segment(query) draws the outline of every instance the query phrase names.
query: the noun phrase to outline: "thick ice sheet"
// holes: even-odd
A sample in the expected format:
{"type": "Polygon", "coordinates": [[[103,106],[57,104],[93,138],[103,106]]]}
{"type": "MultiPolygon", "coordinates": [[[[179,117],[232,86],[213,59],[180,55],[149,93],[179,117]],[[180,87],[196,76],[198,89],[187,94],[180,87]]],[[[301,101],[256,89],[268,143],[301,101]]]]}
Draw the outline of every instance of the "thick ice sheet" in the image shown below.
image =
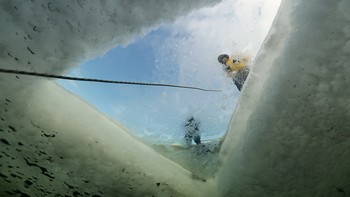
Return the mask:
{"type": "Polygon", "coordinates": [[[139,1],[111,0],[102,1],[84,0],[79,0],[73,1],[67,0],[57,1],[33,0],[24,2],[20,0],[4,0],[0,2],[0,23],[4,28],[0,31],[1,41],[1,55],[8,58],[8,64],[4,65],[9,67],[16,63],[20,64],[22,68],[38,71],[60,72],[77,64],[100,55],[115,46],[129,43],[137,36],[147,32],[164,22],[174,21],[176,17],[184,15],[197,8],[212,5],[220,0],[169,1],[155,0],[148,1],[144,0],[139,1]]]}
{"type": "MultiPolygon", "coordinates": [[[[1,97],[1,106],[5,111],[1,113],[1,143],[1,195],[5,196],[19,192],[33,196],[41,194],[50,195],[56,194],[73,196],[77,194],[107,196],[126,196],[131,194],[135,196],[150,196],[154,195],[161,196],[187,196],[191,193],[195,196],[201,196],[201,192],[212,187],[212,182],[208,182],[185,170],[180,166],[164,157],[128,134],[124,128],[104,116],[78,98],[70,94],[52,82],[45,82],[33,88],[25,88],[16,96],[10,94],[1,97]],[[18,96],[23,99],[29,92],[33,93],[27,100],[18,102],[18,96]],[[193,191],[193,187],[202,189],[193,191]]],[[[16,79],[22,82],[26,79],[16,79]]]]}
{"type": "MultiPolygon", "coordinates": [[[[201,196],[201,192],[209,192],[212,184],[185,170],[180,166],[157,153],[127,133],[126,129],[110,120],[82,101],[49,81],[30,77],[0,74],[0,152],[0,196],[22,195],[41,196],[80,196],[126,196],[130,195],[139,196],[201,196]]],[[[100,55],[117,44],[125,44],[136,36],[165,21],[169,21],[194,9],[207,5],[211,5],[216,1],[78,1],[14,1],[6,0],[0,2],[0,23],[3,28],[0,32],[0,67],[6,68],[54,73],[60,73],[82,61],[100,55]]]]}
{"type": "Polygon", "coordinates": [[[255,61],[254,68],[242,93],[240,101],[232,119],[228,135],[221,152],[223,161],[223,165],[218,175],[218,186],[222,196],[348,196],[350,192],[350,114],[349,83],[350,65],[349,61],[350,45],[350,16],[348,11],[350,7],[349,1],[332,1],[321,0],[299,1],[285,0],[281,6],[279,13],[267,39],[255,61]]]}

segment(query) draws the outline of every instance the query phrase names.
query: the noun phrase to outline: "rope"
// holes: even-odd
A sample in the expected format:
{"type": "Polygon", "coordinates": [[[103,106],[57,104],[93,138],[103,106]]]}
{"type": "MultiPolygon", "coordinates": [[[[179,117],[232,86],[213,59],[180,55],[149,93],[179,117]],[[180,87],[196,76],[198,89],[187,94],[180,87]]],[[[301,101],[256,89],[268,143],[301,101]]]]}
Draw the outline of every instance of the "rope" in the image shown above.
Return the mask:
{"type": "Polygon", "coordinates": [[[120,84],[132,85],[149,86],[155,86],[170,87],[177,88],[190,89],[204,91],[217,92],[221,92],[221,90],[214,90],[206,89],[195,87],[178,85],[166,84],[153,83],[133,82],[122,81],[106,80],[99,79],[85,78],[74,77],[57,75],[42,73],[32,72],[13,70],[0,68],[0,73],[5,73],[23,75],[34,76],[38,77],[51,78],[61,79],[68,80],[80,81],[95,82],[103,83],[120,84]]]}

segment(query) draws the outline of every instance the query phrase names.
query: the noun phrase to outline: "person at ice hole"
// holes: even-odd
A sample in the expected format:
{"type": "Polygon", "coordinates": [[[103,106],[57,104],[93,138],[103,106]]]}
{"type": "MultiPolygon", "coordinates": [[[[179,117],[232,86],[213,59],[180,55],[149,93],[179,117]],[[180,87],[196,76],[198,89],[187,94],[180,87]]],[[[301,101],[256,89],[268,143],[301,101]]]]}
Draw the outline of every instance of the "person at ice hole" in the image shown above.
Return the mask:
{"type": "Polygon", "coordinates": [[[200,130],[199,129],[200,122],[194,119],[194,117],[189,117],[191,118],[188,118],[185,125],[186,131],[184,139],[185,139],[185,145],[186,147],[190,147],[192,143],[192,139],[196,144],[201,144],[200,130]]]}
{"type": "Polygon", "coordinates": [[[231,58],[226,54],[220,54],[218,57],[218,61],[223,65],[223,69],[226,74],[227,77],[231,77],[232,79],[239,91],[241,91],[242,88],[247,78],[249,73],[249,69],[247,66],[248,58],[243,58],[240,60],[235,59],[231,58]]]}

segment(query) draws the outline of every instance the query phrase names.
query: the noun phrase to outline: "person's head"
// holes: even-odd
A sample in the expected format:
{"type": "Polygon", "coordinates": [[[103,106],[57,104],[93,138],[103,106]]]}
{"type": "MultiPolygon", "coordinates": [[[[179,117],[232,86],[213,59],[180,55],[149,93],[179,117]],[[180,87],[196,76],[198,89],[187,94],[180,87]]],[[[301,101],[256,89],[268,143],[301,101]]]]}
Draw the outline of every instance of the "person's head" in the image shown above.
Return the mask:
{"type": "Polygon", "coordinates": [[[222,54],[218,56],[218,59],[219,63],[224,64],[226,64],[229,58],[230,57],[226,54],[222,54]]]}

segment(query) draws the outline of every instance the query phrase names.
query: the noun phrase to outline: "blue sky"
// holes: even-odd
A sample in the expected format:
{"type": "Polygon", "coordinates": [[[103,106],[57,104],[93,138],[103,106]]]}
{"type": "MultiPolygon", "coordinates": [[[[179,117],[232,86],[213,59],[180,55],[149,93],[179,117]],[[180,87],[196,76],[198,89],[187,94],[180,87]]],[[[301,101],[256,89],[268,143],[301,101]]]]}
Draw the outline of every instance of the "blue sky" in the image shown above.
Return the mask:
{"type": "Polygon", "coordinates": [[[104,55],[93,60],[89,60],[72,70],[68,75],[80,77],[139,82],[162,83],[195,86],[211,89],[222,89],[222,93],[214,93],[180,89],[95,83],[64,81],[60,80],[59,84],[68,90],[82,98],[106,115],[128,127],[133,134],[154,143],[180,143],[184,133],[183,124],[189,116],[194,116],[201,121],[202,139],[212,139],[220,137],[225,133],[234,109],[239,98],[239,94],[230,79],[225,78],[220,66],[216,59],[218,54],[223,53],[232,54],[237,57],[248,56],[254,58],[270,27],[280,1],[266,0],[258,0],[252,4],[237,0],[228,0],[212,8],[205,8],[178,19],[173,24],[164,24],[149,31],[143,35],[139,35],[126,46],[117,46],[109,51],[104,55]]]}
{"type": "MultiPolygon", "coordinates": [[[[134,42],[127,46],[119,46],[107,52],[104,56],[88,61],[71,71],[70,75],[80,77],[104,79],[139,82],[147,82],[154,83],[156,82],[153,75],[155,71],[155,65],[156,61],[155,54],[155,47],[170,34],[166,27],[161,27],[154,31],[153,31],[142,37],[138,37],[134,42]]],[[[70,91],[77,94],[90,103],[91,103],[104,113],[112,114],[110,106],[113,103],[132,99],[140,95],[147,96],[146,88],[142,86],[134,86],[124,85],[76,82],[60,80],[58,83],[70,91]]]]}

